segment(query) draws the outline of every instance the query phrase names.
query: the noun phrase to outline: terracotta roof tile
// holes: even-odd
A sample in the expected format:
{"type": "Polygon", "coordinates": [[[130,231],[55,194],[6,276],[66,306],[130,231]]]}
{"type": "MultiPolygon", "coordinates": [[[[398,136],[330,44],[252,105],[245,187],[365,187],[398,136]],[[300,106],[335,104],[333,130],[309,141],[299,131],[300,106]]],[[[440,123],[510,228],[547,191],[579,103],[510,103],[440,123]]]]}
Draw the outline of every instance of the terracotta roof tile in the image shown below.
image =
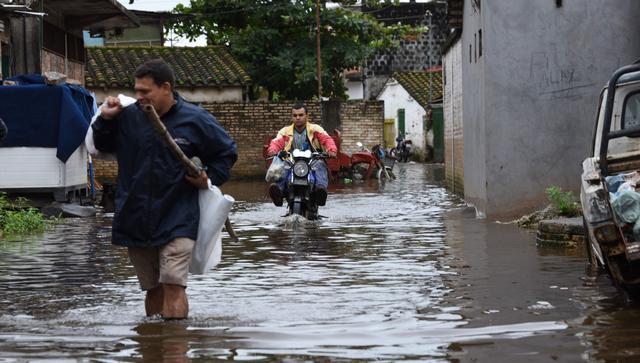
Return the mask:
{"type": "Polygon", "coordinates": [[[393,74],[393,78],[400,83],[415,100],[422,106],[426,108],[430,102],[438,101],[442,99],[443,86],[442,81],[442,72],[440,67],[439,69],[421,72],[398,72],[393,74]]]}
{"type": "Polygon", "coordinates": [[[147,60],[158,58],[164,59],[175,71],[177,86],[202,87],[236,85],[246,85],[252,82],[247,73],[229,53],[225,47],[219,46],[212,47],[88,47],[85,77],[85,86],[90,87],[106,87],[110,88],[119,87],[132,88],[134,84],[133,74],[138,65],[147,60]]]}

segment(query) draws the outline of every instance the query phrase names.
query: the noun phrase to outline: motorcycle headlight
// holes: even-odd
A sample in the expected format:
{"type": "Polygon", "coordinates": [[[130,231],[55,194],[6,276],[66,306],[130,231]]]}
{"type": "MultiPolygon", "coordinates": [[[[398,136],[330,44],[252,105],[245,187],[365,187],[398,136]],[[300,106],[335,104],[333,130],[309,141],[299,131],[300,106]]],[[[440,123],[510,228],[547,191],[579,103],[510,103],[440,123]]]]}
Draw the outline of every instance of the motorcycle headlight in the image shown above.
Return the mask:
{"type": "Polygon", "coordinates": [[[306,177],[309,171],[309,167],[307,163],[303,161],[299,161],[294,164],[293,170],[294,174],[298,177],[306,177]]]}

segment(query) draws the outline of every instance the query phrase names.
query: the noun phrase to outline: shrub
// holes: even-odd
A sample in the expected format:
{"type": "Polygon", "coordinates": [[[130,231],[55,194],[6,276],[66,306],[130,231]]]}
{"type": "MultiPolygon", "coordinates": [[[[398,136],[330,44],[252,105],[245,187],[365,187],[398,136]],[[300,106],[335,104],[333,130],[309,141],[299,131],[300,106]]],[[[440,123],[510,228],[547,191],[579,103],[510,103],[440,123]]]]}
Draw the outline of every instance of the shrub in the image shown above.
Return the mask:
{"type": "Polygon", "coordinates": [[[38,233],[44,231],[47,223],[43,215],[37,209],[25,207],[28,201],[24,198],[20,198],[15,203],[11,203],[6,197],[6,193],[0,193],[0,235],[12,235],[19,234],[38,233]]]}
{"type": "Polygon", "coordinates": [[[557,210],[559,214],[565,216],[572,217],[580,215],[580,207],[571,191],[565,192],[558,186],[553,186],[546,189],[546,193],[549,201],[553,207],[557,210]]]}

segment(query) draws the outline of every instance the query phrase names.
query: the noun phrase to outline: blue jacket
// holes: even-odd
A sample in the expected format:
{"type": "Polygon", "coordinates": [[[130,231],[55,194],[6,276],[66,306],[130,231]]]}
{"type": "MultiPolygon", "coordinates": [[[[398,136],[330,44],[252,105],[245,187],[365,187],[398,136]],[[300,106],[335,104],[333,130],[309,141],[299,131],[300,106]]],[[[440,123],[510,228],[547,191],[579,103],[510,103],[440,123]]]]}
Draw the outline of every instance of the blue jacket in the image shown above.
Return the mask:
{"type": "MultiPolygon", "coordinates": [[[[112,242],[117,245],[132,247],[142,247],[161,246],[178,237],[196,239],[199,219],[198,190],[185,180],[186,170],[155,131],[145,114],[136,103],[123,109],[115,120],[105,120],[99,117],[92,125],[95,145],[99,151],[116,153],[118,164],[118,174],[115,199],[115,210],[112,232],[112,242]]],[[[207,168],[207,173],[213,185],[220,185],[229,179],[230,170],[237,159],[237,149],[235,143],[212,115],[205,110],[184,100],[175,93],[177,103],[161,118],[167,129],[187,157],[198,156],[207,168]]]]}

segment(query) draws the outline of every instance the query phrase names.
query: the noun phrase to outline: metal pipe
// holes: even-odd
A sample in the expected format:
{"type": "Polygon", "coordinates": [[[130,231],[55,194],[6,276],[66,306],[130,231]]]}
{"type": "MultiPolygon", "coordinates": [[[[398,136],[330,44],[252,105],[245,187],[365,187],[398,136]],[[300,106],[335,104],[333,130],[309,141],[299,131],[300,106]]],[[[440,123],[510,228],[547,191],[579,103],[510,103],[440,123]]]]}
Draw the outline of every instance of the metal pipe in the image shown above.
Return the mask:
{"type": "Polygon", "coordinates": [[[321,49],[320,26],[320,0],[316,0],[316,42],[317,64],[317,68],[318,90],[318,97],[319,101],[322,101],[322,81],[321,76],[322,78],[321,65],[321,49]]]}

